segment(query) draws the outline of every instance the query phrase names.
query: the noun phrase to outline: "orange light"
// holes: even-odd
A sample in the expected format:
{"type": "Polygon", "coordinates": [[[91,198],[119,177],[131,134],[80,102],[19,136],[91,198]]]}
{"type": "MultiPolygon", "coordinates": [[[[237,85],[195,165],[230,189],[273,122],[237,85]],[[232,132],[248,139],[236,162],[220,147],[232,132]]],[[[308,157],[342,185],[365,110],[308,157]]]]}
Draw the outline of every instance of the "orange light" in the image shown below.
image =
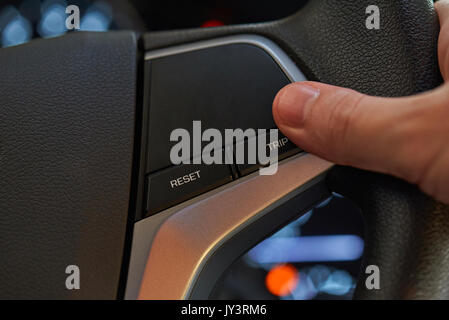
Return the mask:
{"type": "Polygon", "coordinates": [[[225,24],[221,21],[216,19],[211,19],[213,20],[209,20],[205,22],[200,26],[204,28],[209,27],[215,27],[222,26],[225,24]]]}
{"type": "Polygon", "coordinates": [[[267,288],[273,295],[280,296],[285,296],[291,294],[296,287],[299,281],[299,275],[296,268],[289,264],[282,264],[274,267],[269,271],[265,279],[265,283],[267,288]]]}

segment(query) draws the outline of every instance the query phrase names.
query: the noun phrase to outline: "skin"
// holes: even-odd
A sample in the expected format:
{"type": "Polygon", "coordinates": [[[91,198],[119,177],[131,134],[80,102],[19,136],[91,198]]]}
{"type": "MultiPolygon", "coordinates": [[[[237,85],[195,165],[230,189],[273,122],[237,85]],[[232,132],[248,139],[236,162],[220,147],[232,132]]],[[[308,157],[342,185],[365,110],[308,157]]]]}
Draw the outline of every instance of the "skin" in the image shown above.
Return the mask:
{"type": "Polygon", "coordinates": [[[434,90],[410,97],[394,98],[384,98],[365,95],[353,90],[315,82],[301,82],[291,84],[280,90],[273,103],[273,116],[280,130],[296,144],[305,150],[335,163],[393,175],[419,186],[422,191],[449,205],[449,0],[443,0],[434,4],[439,16],[441,28],[438,46],[439,64],[445,83],[434,90]]]}

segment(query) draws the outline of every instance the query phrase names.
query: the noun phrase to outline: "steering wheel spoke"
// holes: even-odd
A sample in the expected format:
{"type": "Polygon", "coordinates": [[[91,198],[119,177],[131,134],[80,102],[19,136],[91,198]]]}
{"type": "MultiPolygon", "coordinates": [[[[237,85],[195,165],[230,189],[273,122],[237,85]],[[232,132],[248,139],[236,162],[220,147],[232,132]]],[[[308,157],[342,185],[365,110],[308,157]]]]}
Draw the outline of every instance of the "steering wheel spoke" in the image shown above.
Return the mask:
{"type": "MultiPolygon", "coordinates": [[[[404,96],[432,89],[442,83],[437,57],[438,20],[431,2],[424,0],[377,0],[381,18],[379,28],[366,28],[366,8],[373,3],[366,0],[313,0],[291,17],[267,23],[149,33],[138,36],[132,32],[76,33],[0,50],[0,177],[0,228],[3,240],[0,244],[2,266],[0,298],[60,298],[74,299],[107,298],[143,298],[207,298],[213,283],[226,266],[256,243],[335,192],[345,195],[360,207],[366,223],[366,248],[363,266],[378,265],[381,273],[381,289],[368,291],[361,276],[355,298],[449,298],[449,289],[441,284],[449,281],[449,243],[448,208],[426,196],[414,186],[387,176],[337,166],[297,149],[280,163],[277,174],[270,176],[243,173],[245,168],[236,167],[198,190],[147,208],[153,189],[148,181],[155,173],[170,169],[168,131],[204,116],[211,119],[208,125],[219,129],[244,127],[249,123],[256,128],[270,129],[275,126],[270,112],[273,95],[286,83],[308,79],[346,87],[376,96],[404,96]],[[64,285],[66,268],[72,264],[79,267],[83,280],[80,290],[68,290],[64,285]],[[171,112],[181,104],[180,113],[171,112]]],[[[172,187],[197,179],[201,174],[197,169],[195,177],[184,172],[172,187]]]]}

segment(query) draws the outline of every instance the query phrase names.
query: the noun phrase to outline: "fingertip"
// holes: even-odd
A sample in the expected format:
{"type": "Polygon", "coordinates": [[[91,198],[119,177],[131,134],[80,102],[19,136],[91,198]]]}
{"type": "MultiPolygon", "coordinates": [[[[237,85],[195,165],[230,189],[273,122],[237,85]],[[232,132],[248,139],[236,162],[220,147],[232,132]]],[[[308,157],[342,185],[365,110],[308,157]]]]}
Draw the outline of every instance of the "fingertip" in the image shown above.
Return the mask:
{"type": "Polygon", "coordinates": [[[312,104],[314,100],[316,100],[319,95],[319,89],[304,82],[298,82],[296,83],[290,84],[280,90],[275,99],[273,105],[273,115],[278,126],[281,127],[287,127],[298,128],[302,127],[304,121],[305,113],[304,109],[308,104],[312,104]]]}

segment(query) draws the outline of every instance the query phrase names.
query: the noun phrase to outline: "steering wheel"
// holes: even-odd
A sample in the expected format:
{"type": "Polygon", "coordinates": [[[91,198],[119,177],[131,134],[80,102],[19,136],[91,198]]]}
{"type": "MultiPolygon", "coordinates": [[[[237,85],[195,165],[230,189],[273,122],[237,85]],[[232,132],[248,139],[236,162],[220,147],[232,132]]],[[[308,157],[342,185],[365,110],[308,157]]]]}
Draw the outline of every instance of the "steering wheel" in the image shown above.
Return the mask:
{"type": "Polygon", "coordinates": [[[162,135],[181,118],[191,123],[198,115],[207,120],[210,114],[229,125],[234,117],[236,127],[260,113],[271,115],[271,104],[276,90],[290,81],[313,80],[351,88],[368,94],[382,96],[405,96],[434,88],[441,83],[437,57],[438,20],[431,0],[376,0],[381,14],[380,30],[367,30],[365,9],[373,2],[362,0],[313,0],[291,17],[274,22],[213,28],[158,32],[139,35],[128,31],[97,33],[78,32],[0,50],[0,298],[115,299],[195,299],[208,297],[217,279],[232,262],[255,244],[336,192],[349,198],[360,207],[366,226],[365,254],[355,295],[355,299],[390,298],[449,298],[449,208],[420,192],[416,187],[392,177],[334,165],[311,154],[301,153],[280,162],[278,172],[270,176],[232,174],[227,183],[216,183],[169,201],[169,207],[159,200],[169,192],[155,182],[164,168],[169,137],[162,135]],[[380,271],[380,289],[370,290],[365,286],[365,267],[376,264],[380,271]],[[67,267],[73,265],[79,268],[80,287],[71,291],[66,287],[67,267]],[[207,101],[195,92],[220,93],[207,101]],[[197,109],[206,103],[210,105],[207,113],[197,109]],[[251,89],[259,94],[246,96],[251,89]],[[243,100],[250,112],[240,105],[243,100]]]}

